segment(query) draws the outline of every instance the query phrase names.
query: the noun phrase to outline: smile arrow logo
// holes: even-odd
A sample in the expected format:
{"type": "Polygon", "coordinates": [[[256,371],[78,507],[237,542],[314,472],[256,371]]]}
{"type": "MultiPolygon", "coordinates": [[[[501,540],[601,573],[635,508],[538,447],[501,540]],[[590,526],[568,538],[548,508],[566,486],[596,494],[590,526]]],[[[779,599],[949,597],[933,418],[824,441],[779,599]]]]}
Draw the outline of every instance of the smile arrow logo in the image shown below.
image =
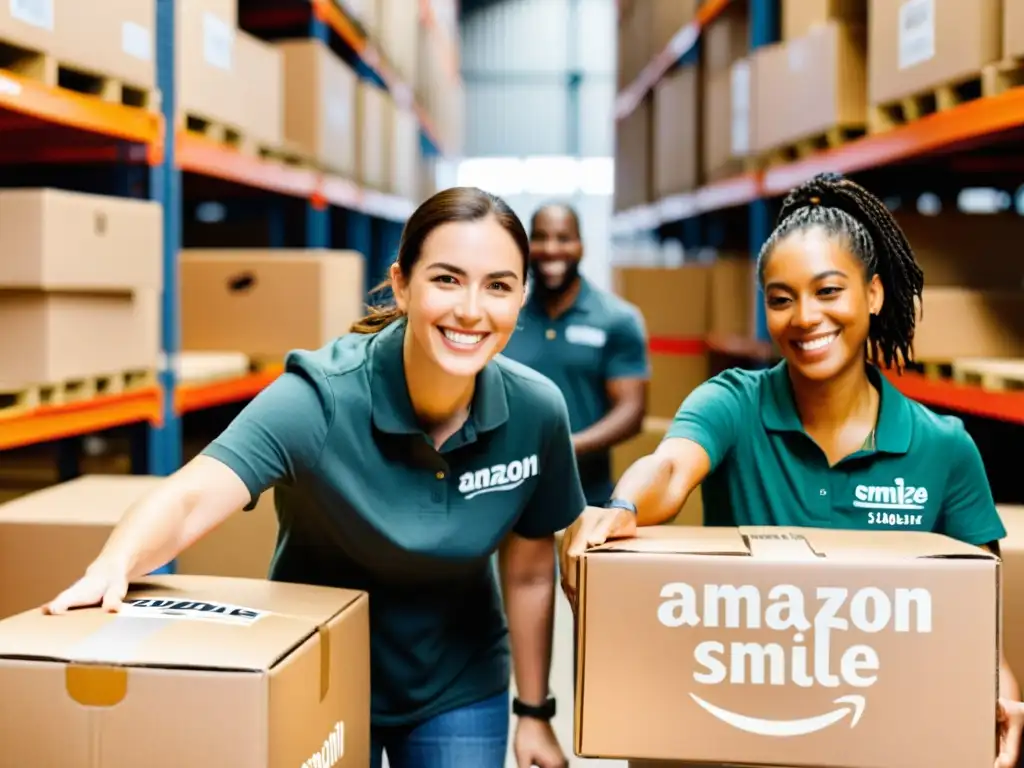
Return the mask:
{"type": "Polygon", "coordinates": [[[837,709],[814,717],[792,720],[769,720],[750,717],[723,709],[712,704],[691,693],[691,698],[704,709],[718,719],[740,730],[757,735],[779,737],[802,736],[822,730],[842,720],[847,714],[851,714],[850,727],[855,727],[861,718],[866,704],[864,696],[858,695],[849,695],[836,698],[833,703],[840,705],[837,709]]]}

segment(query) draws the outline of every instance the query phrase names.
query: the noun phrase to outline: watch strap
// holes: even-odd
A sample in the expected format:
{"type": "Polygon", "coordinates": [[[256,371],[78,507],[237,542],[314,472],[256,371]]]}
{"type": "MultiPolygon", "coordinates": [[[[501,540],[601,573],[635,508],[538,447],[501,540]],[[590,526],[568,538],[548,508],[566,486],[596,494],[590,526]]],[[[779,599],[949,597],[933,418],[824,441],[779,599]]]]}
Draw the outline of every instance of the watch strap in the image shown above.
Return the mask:
{"type": "Polygon", "coordinates": [[[637,510],[636,505],[629,501],[619,498],[612,498],[603,506],[610,509],[623,509],[631,512],[634,516],[637,515],[637,510]]]}
{"type": "Polygon", "coordinates": [[[533,705],[522,702],[518,697],[513,699],[512,707],[513,714],[519,717],[527,717],[535,719],[548,721],[552,719],[556,712],[556,702],[553,697],[549,697],[543,704],[537,705],[533,705]]]}

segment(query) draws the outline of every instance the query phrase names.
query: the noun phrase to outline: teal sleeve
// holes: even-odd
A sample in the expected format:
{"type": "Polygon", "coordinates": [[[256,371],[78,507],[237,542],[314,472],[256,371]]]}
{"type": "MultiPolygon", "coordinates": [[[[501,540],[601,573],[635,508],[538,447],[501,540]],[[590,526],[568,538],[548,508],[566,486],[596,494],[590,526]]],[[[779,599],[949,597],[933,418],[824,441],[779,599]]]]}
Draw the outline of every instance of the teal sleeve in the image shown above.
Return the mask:
{"type": "Polygon", "coordinates": [[[637,311],[627,314],[612,328],[606,348],[607,359],[606,368],[606,380],[612,380],[622,378],[638,378],[647,379],[650,375],[647,346],[647,339],[642,317],[637,311]]]}
{"type": "Polygon", "coordinates": [[[563,395],[554,389],[550,397],[552,404],[547,428],[548,434],[544,451],[539,462],[539,480],[531,497],[513,529],[516,534],[531,539],[549,536],[573,523],[586,507],[586,500],[582,486],[571,436],[569,416],[563,395]]]}
{"type": "Polygon", "coordinates": [[[960,423],[956,431],[950,454],[950,473],[942,503],[939,532],[966,543],[980,546],[1006,537],[1006,530],[997,511],[981,457],[976,444],[960,423]]]}
{"type": "Polygon", "coordinates": [[[322,373],[298,360],[290,359],[285,372],[252,400],[230,424],[202,453],[219,461],[234,471],[245,484],[252,498],[246,509],[253,508],[263,492],[274,485],[288,485],[315,467],[325,441],[332,414],[333,403],[322,373]]]}
{"type": "Polygon", "coordinates": [[[688,439],[700,445],[708,453],[712,472],[718,466],[735,444],[748,418],[756,418],[757,414],[750,413],[750,399],[745,390],[742,371],[729,370],[702,383],[689,394],[680,406],[666,434],[665,439],[676,438],[688,439]]]}

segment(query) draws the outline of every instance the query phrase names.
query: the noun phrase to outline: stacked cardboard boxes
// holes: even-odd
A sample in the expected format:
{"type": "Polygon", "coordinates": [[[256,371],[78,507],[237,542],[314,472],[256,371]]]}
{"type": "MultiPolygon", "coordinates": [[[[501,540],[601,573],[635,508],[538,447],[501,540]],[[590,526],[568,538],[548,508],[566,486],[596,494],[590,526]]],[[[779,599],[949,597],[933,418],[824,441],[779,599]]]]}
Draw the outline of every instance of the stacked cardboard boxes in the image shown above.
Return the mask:
{"type": "Polygon", "coordinates": [[[0,191],[0,307],[0,383],[9,388],[66,383],[114,374],[156,369],[158,361],[160,322],[159,297],[162,285],[162,214],[157,203],[46,189],[0,191]]]}

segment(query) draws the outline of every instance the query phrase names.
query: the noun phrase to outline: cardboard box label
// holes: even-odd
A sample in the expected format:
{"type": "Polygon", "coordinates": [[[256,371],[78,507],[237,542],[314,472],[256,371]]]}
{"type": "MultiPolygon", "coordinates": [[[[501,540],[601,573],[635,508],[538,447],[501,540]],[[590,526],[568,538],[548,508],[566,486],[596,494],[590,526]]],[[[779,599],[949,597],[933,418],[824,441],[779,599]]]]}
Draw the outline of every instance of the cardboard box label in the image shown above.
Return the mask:
{"type": "Polygon", "coordinates": [[[935,56],[935,13],[934,0],[907,0],[900,6],[898,29],[898,65],[900,69],[905,69],[927,61],[935,56]]]}
{"type": "Polygon", "coordinates": [[[53,0],[10,0],[10,14],[12,18],[32,26],[52,31],[54,27],[54,15],[53,0]]]}
{"type": "Polygon", "coordinates": [[[250,626],[266,616],[268,612],[224,603],[189,600],[177,600],[162,598],[137,598],[126,600],[118,615],[130,618],[154,618],[176,620],[212,622],[246,626],[250,626]]]}
{"type": "Polygon", "coordinates": [[[207,12],[203,18],[203,43],[204,57],[207,63],[222,70],[230,72],[232,68],[234,41],[234,32],[232,26],[214,14],[207,12]]]}
{"type": "Polygon", "coordinates": [[[131,21],[125,21],[122,26],[122,49],[125,54],[144,61],[151,61],[153,42],[150,30],[142,25],[131,21]]]}

